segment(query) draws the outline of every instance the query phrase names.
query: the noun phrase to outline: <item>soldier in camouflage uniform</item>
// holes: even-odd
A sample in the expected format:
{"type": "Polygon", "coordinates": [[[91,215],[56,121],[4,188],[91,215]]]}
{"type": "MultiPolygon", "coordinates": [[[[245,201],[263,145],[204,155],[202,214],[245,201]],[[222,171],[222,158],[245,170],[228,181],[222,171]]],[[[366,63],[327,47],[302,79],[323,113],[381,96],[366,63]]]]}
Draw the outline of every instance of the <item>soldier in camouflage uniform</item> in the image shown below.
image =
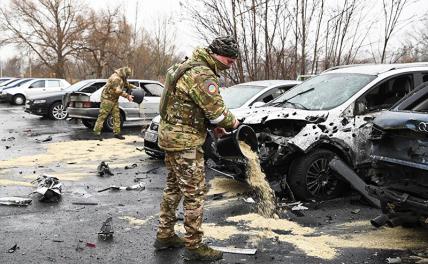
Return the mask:
{"type": "Polygon", "coordinates": [[[203,233],[201,229],[203,217],[203,209],[205,190],[204,154],[202,149],[206,136],[208,123],[217,127],[233,129],[237,127],[239,123],[232,113],[227,109],[219,92],[218,85],[218,75],[220,71],[228,69],[235,61],[238,55],[238,49],[236,41],[230,37],[215,38],[208,48],[199,48],[194,51],[192,58],[171,67],[167,72],[164,92],[161,98],[160,110],[161,118],[159,130],[159,145],[165,152],[165,163],[168,170],[167,180],[160,208],[160,215],[158,231],[154,247],[160,249],[186,246],[184,257],[190,260],[216,260],[222,258],[222,253],[213,249],[202,243],[203,233]],[[176,209],[182,197],[184,210],[184,225],[186,232],[184,239],[177,236],[174,231],[174,226],[176,222],[176,209]]]}
{"type": "Polygon", "coordinates": [[[102,140],[101,133],[102,128],[107,116],[111,113],[113,120],[113,129],[114,137],[122,140],[126,138],[121,135],[121,127],[120,112],[118,102],[120,96],[127,98],[131,103],[133,100],[133,96],[125,92],[124,89],[129,88],[131,89],[136,88],[134,85],[128,83],[127,79],[131,74],[131,69],[128,67],[122,67],[124,68],[117,69],[109,78],[102,93],[101,98],[101,102],[99,114],[93,130],[96,137],[100,140],[102,140]]]}

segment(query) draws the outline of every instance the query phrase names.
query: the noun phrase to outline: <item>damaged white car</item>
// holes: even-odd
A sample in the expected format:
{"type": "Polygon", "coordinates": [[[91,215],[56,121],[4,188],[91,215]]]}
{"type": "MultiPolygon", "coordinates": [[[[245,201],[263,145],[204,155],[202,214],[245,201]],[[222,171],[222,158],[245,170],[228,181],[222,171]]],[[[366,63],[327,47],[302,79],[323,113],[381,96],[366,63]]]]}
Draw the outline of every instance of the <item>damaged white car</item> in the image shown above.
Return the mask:
{"type": "Polygon", "coordinates": [[[297,86],[268,104],[264,107],[253,109],[249,109],[239,114],[243,123],[252,127],[257,134],[259,145],[259,156],[262,167],[271,181],[279,181],[285,191],[291,189],[295,197],[301,199],[324,199],[332,197],[342,192],[346,189],[347,184],[335,176],[328,164],[333,157],[337,156],[361,175],[366,175],[366,171],[370,166],[369,153],[370,146],[369,135],[371,128],[371,122],[382,110],[387,109],[421,83],[428,80],[428,63],[414,63],[412,64],[365,65],[352,65],[333,68],[297,86]]]}

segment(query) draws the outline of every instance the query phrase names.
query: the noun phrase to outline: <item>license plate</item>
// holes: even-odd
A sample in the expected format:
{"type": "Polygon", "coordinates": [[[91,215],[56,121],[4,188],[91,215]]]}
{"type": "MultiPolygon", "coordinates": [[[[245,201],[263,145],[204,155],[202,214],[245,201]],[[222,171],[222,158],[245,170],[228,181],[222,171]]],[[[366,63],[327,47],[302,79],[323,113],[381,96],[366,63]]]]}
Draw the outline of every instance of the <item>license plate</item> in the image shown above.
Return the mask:
{"type": "Polygon", "coordinates": [[[144,139],[151,142],[156,142],[158,137],[158,135],[150,132],[146,132],[145,135],[144,139]]]}
{"type": "Polygon", "coordinates": [[[83,104],[82,102],[75,102],[75,108],[82,108],[83,104]]]}

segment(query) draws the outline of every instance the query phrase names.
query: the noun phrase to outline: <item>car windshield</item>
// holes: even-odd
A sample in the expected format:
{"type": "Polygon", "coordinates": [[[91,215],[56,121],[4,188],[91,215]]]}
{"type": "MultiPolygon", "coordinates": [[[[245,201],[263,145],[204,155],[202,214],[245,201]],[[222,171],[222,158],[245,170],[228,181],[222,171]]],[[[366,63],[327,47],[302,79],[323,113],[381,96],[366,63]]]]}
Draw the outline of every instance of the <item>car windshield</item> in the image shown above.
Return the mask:
{"type": "Polygon", "coordinates": [[[77,91],[78,90],[90,82],[90,80],[84,80],[77,82],[70,86],[65,89],[64,90],[64,91],[69,92],[77,91]]]}
{"type": "Polygon", "coordinates": [[[269,104],[277,106],[298,108],[310,110],[329,110],[343,103],[377,77],[373,75],[350,73],[329,73],[314,77],[293,88],[279,97],[269,104]]]}
{"type": "Polygon", "coordinates": [[[259,92],[266,88],[268,86],[254,85],[249,85],[239,84],[221,90],[221,95],[224,101],[226,106],[230,109],[233,109],[241,107],[243,105],[251,98],[259,92]]]}

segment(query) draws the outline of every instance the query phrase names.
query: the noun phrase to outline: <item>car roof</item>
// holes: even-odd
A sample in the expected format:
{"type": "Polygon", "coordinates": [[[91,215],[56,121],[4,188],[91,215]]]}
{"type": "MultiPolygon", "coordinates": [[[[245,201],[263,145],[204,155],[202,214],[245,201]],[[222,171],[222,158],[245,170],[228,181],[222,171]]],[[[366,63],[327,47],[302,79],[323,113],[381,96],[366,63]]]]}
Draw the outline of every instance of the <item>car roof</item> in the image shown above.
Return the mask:
{"type": "Polygon", "coordinates": [[[414,63],[392,64],[364,64],[346,65],[334,67],[330,68],[323,72],[323,73],[356,73],[374,75],[378,75],[389,71],[401,69],[417,69],[421,67],[426,67],[428,70],[428,63],[420,62],[418,63],[414,63]]]}
{"type": "Polygon", "coordinates": [[[258,81],[254,81],[237,84],[238,85],[251,85],[260,86],[264,86],[268,87],[269,86],[288,85],[294,85],[302,83],[300,82],[302,81],[290,80],[260,80],[258,81]]]}

